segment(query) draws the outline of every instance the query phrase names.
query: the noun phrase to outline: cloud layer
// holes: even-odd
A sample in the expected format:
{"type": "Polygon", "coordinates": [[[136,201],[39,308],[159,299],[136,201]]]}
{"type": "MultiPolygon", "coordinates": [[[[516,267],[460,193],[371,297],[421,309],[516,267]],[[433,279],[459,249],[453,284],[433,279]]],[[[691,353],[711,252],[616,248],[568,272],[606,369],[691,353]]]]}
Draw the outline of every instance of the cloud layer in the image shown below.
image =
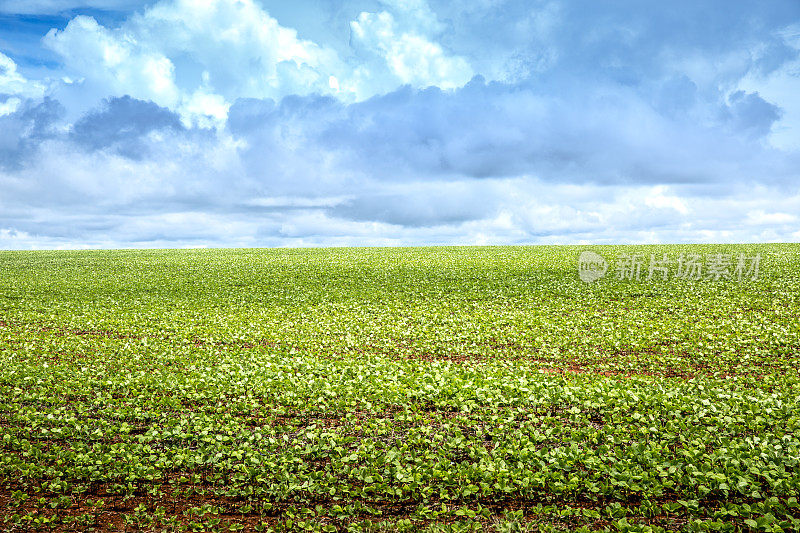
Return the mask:
{"type": "Polygon", "coordinates": [[[6,13],[69,13],[64,24],[41,35],[41,47],[59,59],[54,66],[35,65],[0,52],[0,247],[337,245],[342,244],[661,242],[790,240],[800,239],[800,142],[800,112],[791,96],[800,86],[800,6],[790,1],[761,6],[747,2],[677,6],[697,16],[678,18],[633,4],[617,9],[576,2],[430,2],[423,0],[309,4],[305,25],[291,27],[256,0],[121,2],[49,2],[2,5],[6,13]],[[89,8],[125,10],[115,24],[101,23],[89,8]]]}

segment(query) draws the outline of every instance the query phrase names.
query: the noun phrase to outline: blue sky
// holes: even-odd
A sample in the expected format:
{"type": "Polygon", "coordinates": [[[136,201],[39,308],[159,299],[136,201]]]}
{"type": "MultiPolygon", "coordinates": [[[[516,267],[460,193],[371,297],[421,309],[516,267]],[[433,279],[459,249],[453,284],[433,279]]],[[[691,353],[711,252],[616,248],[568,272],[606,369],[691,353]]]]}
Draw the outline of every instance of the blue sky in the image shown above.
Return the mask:
{"type": "Polygon", "coordinates": [[[796,0],[774,1],[638,2],[471,0],[295,0],[288,2],[261,0],[0,0],[0,248],[371,245],[436,244],[752,242],[800,241],[800,4],[796,0]]]}

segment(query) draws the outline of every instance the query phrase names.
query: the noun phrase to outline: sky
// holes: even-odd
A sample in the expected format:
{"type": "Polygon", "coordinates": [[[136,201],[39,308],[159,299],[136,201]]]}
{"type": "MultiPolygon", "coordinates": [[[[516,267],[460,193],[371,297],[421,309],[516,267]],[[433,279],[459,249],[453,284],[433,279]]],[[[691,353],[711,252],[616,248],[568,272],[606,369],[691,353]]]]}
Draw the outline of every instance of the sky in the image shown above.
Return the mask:
{"type": "Polygon", "coordinates": [[[531,0],[0,0],[0,249],[434,245],[800,242],[800,3],[796,0],[674,2],[531,0]]]}

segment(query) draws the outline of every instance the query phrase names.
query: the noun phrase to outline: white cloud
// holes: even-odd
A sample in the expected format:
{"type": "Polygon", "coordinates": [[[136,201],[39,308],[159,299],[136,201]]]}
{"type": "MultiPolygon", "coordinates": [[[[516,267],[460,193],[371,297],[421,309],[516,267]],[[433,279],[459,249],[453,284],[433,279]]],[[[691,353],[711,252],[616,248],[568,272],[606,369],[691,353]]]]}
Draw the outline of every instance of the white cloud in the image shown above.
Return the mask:
{"type": "Polygon", "coordinates": [[[753,225],[783,225],[796,223],[798,219],[796,215],[776,212],[768,213],[762,210],[747,212],[747,216],[746,223],[753,225]]]}
{"type": "Polygon", "coordinates": [[[386,11],[376,13],[362,12],[355,21],[350,23],[354,38],[367,48],[375,51],[381,55],[390,71],[400,82],[418,87],[434,85],[444,89],[448,89],[462,86],[472,78],[474,73],[467,60],[461,57],[446,53],[442,46],[414,30],[400,30],[392,14],[386,11]]]}
{"type": "MultiPolygon", "coordinates": [[[[298,37],[296,30],[282,26],[256,3],[251,0],[209,0],[202,2],[187,0],[161,1],[130,19],[126,25],[129,30],[170,57],[187,54],[194,63],[203,69],[209,87],[230,101],[238,97],[278,98],[288,94],[305,94],[318,91],[327,92],[329,76],[337,74],[343,66],[334,51],[298,37]]],[[[186,84],[199,84],[201,80],[192,78],[191,68],[185,68],[183,74],[186,84]]]]}
{"type": "Polygon", "coordinates": [[[43,43],[62,57],[68,76],[79,80],[70,88],[62,87],[65,94],[70,90],[93,94],[98,98],[127,94],[180,112],[185,123],[211,125],[224,119],[228,107],[238,98],[281,98],[288,95],[331,94],[344,101],[358,100],[392,90],[401,84],[452,88],[464,85],[475,74],[466,59],[449,53],[426,33],[441,31],[442,27],[424,0],[406,0],[391,3],[399,18],[386,11],[360,14],[351,26],[360,52],[381,59],[360,58],[355,65],[349,65],[332,49],[298,37],[296,30],[283,26],[252,0],[162,0],[133,15],[116,28],[106,28],[87,16],[74,17],[64,30],[50,30],[43,43]]]}
{"type": "Polygon", "coordinates": [[[216,126],[222,126],[227,116],[230,105],[221,95],[208,92],[202,87],[184,99],[181,109],[184,119],[184,124],[188,127],[195,125],[202,128],[216,126]]]}
{"type": "Polygon", "coordinates": [[[15,93],[19,92],[26,86],[26,81],[17,71],[17,64],[9,57],[0,52],[0,91],[15,93]]]}
{"type": "Polygon", "coordinates": [[[43,43],[61,56],[70,75],[85,80],[83,86],[101,97],[126,94],[179,111],[187,122],[206,123],[224,118],[228,106],[239,97],[278,98],[291,94],[327,93],[333,91],[329,81],[334,76],[345,77],[344,65],[333,51],[298,37],[294,29],[283,27],[252,0],[211,0],[200,2],[185,0],[167,0],[155,4],[132,16],[119,27],[110,29],[100,25],[91,17],[79,16],[72,19],[64,30],[50,30],[43,43]]]}
{"type": "MultiPolygon", "coordinates": [[[[696,35],[678,19],[669,30],[648,31],[664,21],[643,8],[611,9],[593,4],[574,11],[550,2],[482,0],[438,3],[435,13],[425,0],[377,0],[378,9],[335,21],[345,8],[306,9],[317,21],[296,31],[285,25],[285,12],[271,16],[259,0],[161,0],[149,2],[116,26],[103,26],[91,17],[75,17],[63,30],[52,30],[43,42],[63,59],[63,70],[17,63],[0,55],[0,247],[80,246],[422,244],[743,241],[796,239],[800,197],[797,183],[800,155],[794,143],[797,61],[773,37],[784,16],[760,29],[728,36],[727,18],[696,35]],[[41,82],[26,79],[39,69],[41,82]],[[314,24],[335,22],[321,32],[314,24]],[[588,37],[601,19],[603,30],[588,37]],[[472,74],[502,82],[485,83],[472,74]]],[[[122,0],[34,0],[31,9],[125,4],[122,0]]]]}
{"type": "MultiPolygon", "coordinates": [[[[49,141],[43,148],[48,156],[37,159],[32,166],[12,175],[0,171],[0,205],[10,207],[0,218],[0,248],[196,246],[277,246],[436,244],[594,243],[705,242],[753,242],[761,240],[792,240],[797,218],[789,213],[800,212],[800,191],[767,186],[731,188],[727,193],[709,199],[688,187],[553,183],[527,176],[489,180],[464,177],[442,181],[386,182],[379,177],[357,180],[342,179],[333,168],[315,165],[318,175],[294,182],[290,196],[264,193],[273,187],[273,175],[253,176],[241,160],[241,144],[231,139],[189,143],[177,134],[149,140],[156,148],[149,158],[137,161],[106,153],[80,153],[61,141],[49,141]],[[336,194],[320,197],[320,183],[334,182],[336,194]],[[17,214],[11,207],[26,206],[17,214]]],[[[281,160],[281,165],[299,164],[299,160],[281,160]]],[[[292,172],[276,166],[274,172],[292,172]]]]}
{"type": "Polygon", "coordinates": [[[644,204],[649,207],[663,209],[672,209],[684,215],[688,213],[688,209],[684,201],[678,197],[667,193],[667,187],[663,186],[656,186],[649,192],[644,193],[643,197],[644,204]]]}
{"type": "Polygon", "coordinates": [[[274,208],[278,207],[307,208],[334,207],[352,198],[347,196],[327,197],[320,198],[297,196],[298,197],[282,196],[275,196],[273,197],[254,198],[245,201],[244,205],[248,206],[274,208]]]}
{"type": "Polygon", "coordinates": [[[15,112],[19,107],[22,101],[18,98],[10,97],[4,102],[0,103],[0,116],[7,115],[15,112]]]}
{"type": "Polygon", "coordinates": [[[19,97],[26,98],[39,98],[44,94],[45,90],[43,84],[26,79],[18,70],[17,64],[8,56],[0,52],[0,95],[13,95],[4,102],[0,102],[0,116],[14,112],[19,106],[21,102],[19,97]]]}
{"type": "Polygon", "coordinates": [[[174,65],[166,56],[141,41],[134,35],[124,30],[113,31],[99,25],[93,17],[79,16],[71,20],[63,31],[53,29],[44,38],[44,45],[61,55],[68,70],[99,86],[106,95],[129,94],[134,97],[152,101],[160,105],[175,108],[180,102],[181,96],[174,79],[174,65]]]}

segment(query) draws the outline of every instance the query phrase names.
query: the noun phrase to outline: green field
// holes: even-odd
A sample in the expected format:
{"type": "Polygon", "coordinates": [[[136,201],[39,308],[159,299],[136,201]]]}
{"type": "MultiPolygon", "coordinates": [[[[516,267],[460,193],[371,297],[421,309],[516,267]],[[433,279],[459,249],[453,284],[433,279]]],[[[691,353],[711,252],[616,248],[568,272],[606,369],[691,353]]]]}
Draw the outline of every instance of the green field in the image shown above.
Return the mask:
{"type": "Polygon", "coordinates": [[[800,531],[800,376],[800,244],[764,245],[390,248],[0,252],[0,529],[69,531],[388,530],[473,531],[800,531]],[[682,253],[760,256],[759,278],[685,279],[645,279],[650,254],[676,258],[682,253]],[[645,259],[642,279],[619,279],[613,269],[591,285],[578,279],[577,255],[587,248],[610,259],[639,252],[645,259]]]}

